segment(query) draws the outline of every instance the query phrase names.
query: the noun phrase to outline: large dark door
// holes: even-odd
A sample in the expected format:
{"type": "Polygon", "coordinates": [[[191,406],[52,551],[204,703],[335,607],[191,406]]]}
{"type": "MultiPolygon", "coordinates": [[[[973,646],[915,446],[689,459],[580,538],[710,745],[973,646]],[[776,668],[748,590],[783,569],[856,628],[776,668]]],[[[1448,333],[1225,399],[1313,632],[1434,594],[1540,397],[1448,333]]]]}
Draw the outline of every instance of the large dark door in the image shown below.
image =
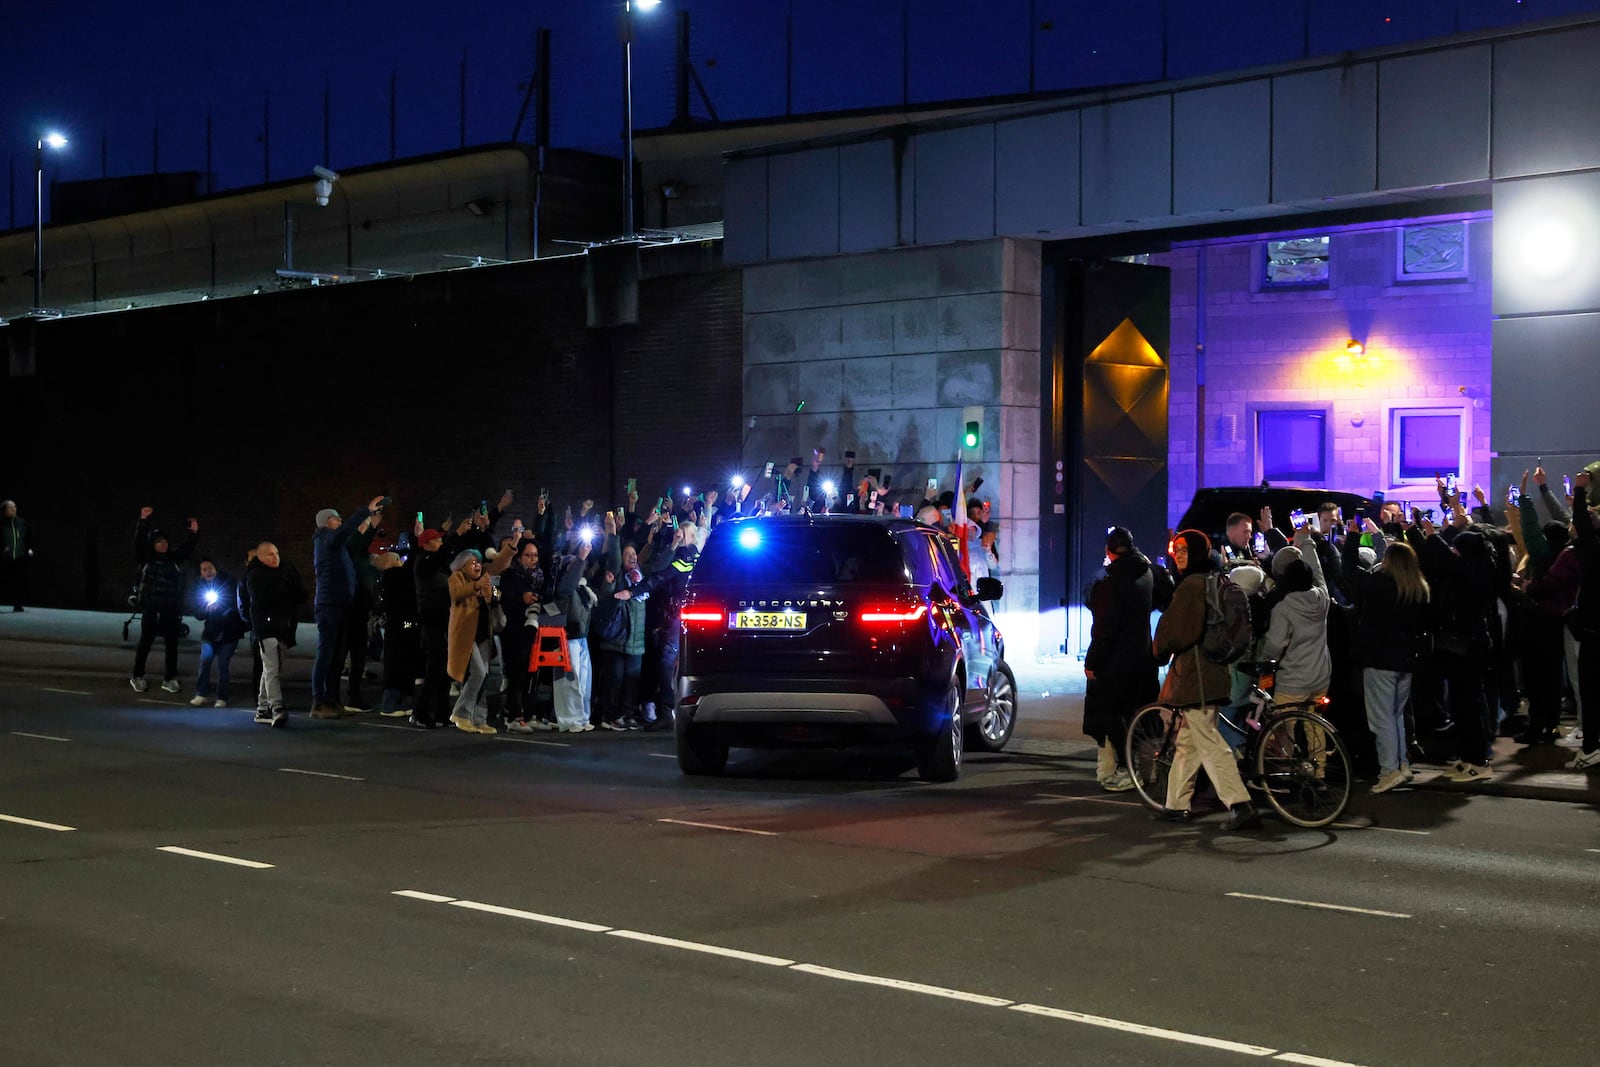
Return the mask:
{"type": "Polygon", "coordinates": [[[1041,608],[1060,601],[1067,609],[1062,620],[1064,651],[1081,654],[1088,645],[1088,619],[1082,608],[1086,588],[1101,571],[1106,527],[1119,524],[1132,530],[1140,547],[1153,557],[1166,554],[1170,313],[1170,274],[1166,268],[1104,260],[1067,260],[1048,273],[1058,286],[1053,314],[1055,337],[1049,400],[1041,577],[1041,608]]]}

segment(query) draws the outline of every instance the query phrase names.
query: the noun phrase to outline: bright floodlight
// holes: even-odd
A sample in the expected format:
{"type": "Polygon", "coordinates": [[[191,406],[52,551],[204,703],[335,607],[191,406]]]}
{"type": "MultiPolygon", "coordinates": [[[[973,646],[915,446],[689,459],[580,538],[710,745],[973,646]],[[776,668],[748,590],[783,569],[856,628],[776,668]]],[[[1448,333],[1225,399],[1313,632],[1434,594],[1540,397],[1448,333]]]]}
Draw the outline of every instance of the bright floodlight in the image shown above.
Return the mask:
{"type": "Polygon", "coordinates": [[[761,542],[761,533],[759,529],[754,527],[746,527],[740,531],[738,539],[741,546],[746,549],[753,549],[759,546],[761,542]]]}
{"type": "Polygon", "coordinates": [[[647,11],[659,6],[661,0],[633,0],[634,7],[639,10],[647,11]]]}
{"type": "Polygon", "coordinates": [[[744,480],[740,474],[734,474],[731,478],[731,486],[736,489],[740,488],[744,485],[744,480]]]}
{"type": "Polygon", "coordinates": [[[1524,231],[1519,250],[1522,267],[1529,273],[1544,280],[1553,281],[1566,275],[1575,267],[1580,251],[1580,242],[1574,226],[1569,219],[1555,215],[1547,215],[1529,224],[1524,231]]]}
{"type": "Polygon", "coordinates": [[[58,149],[64,147],[68,142],[68,138],[57,132],[49,132],[42,139],[44,145],[54,149],[58,149]]]}

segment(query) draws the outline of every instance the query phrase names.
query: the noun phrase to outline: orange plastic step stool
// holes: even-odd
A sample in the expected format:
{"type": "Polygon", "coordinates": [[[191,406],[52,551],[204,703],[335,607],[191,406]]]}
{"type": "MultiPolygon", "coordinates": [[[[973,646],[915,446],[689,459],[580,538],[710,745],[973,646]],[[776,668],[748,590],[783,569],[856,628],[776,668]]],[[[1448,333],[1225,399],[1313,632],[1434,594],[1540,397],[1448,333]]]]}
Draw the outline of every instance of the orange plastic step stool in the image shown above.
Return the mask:
{"type": "Polygon", "coordinates": [[[565,672],[571,669],[568,644],[564,626],[547,627],[541,626],[530,658],[529,671],[536,672],[543,667],[553,667],[565,672]]]}

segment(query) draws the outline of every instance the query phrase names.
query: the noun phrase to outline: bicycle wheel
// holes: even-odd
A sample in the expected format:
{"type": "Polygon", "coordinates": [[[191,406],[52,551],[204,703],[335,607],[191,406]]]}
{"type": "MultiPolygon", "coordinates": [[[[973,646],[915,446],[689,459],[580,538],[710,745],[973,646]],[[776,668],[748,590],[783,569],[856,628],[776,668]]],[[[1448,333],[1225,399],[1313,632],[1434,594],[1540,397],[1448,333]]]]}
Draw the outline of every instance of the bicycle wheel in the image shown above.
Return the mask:
{"type": "Polygon", "coordinates": [[[1126,745],[1127,762],[1136,790],[1146,805],[1157,811],[1164,809],[1169,775],[1173,761],[1179,713],[1170,706],[1158,703],[1146,706],[1136,713],[1130,723],[1126,745]]]}
{"type": "Polygon", "coordinates": [[[1331,722],[1305,711],[1289,711],[1273,717],[1261,732],[1256,748],[1254,770],[1270,804],[1285,821],[1301,827],[1321,827],[1334,821],[1344,812],[1353,786],[1349,753],[1331,722]]]}

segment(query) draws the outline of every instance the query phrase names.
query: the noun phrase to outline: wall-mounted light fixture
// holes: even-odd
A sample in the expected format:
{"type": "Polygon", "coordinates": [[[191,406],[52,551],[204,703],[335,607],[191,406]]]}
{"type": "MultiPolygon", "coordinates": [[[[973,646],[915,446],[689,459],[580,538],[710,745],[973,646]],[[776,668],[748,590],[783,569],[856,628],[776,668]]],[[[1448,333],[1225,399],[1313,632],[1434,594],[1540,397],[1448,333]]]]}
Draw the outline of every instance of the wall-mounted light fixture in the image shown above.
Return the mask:
{"type": "Polygon", "coordinates": [[[1345,352],[1351,356],[1361,356],[1365,354],[1365,345],[1360,341],[1352,338],[1346,341],[1345,352]]]}

